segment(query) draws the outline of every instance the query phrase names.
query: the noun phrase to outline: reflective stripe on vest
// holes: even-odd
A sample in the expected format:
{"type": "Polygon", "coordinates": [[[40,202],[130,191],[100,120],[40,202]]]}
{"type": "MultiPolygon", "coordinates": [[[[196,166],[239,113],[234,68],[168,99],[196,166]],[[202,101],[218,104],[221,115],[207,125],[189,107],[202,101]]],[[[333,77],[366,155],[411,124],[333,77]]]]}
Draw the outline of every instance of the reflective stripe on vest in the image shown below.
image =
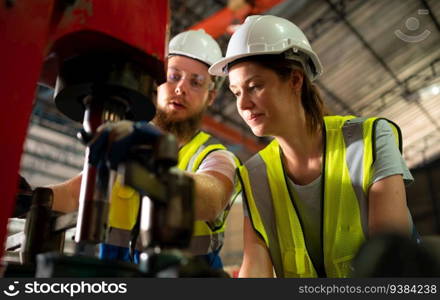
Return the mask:
{"type": "MultiPolygon", "coordinates": [[[[224,240],[224,233],[226,224],[225,220],[231,206],[229,205],[220,216],[213,222],[200,221],[196,220],[194,224],[193,238],[191,240],[189,251],[194,255],[201,255],[218,250],[222,247],[224,240]]],[[[207,155],[213,151],[227,149],[219,141],[208,134],[204,132],[199,132],[192,140],[179,150],[178,169],[185,170],[191,172],[196,172],[207,155]]]]}
{"type": "MultiPolygon", "coordinates": [[[[367,220],[360,216],[360,205],[366,206],[367,193],[373,172],[373,134],[377,118],[362,119],[351,116],[345,117],[334,116],[325,118],[325,155],[323,159],[324,168],[322,185],[323,233],[322,241],[325,270],[328,277],[346,277],[350,275],[351,262],[359,247],[365,241],[365,234],[362,230],[361,220],[367,220]]],[[[240,174],[253,227],[267,245],[277,277],[318,277],[307,250],[302,229],[301,218],[297,214],[293,199],[296,195],[291,195],[286,182],[287,178],[284,172],[278,143],[275,139],[264,149],[247,162],[240,169],[240,174]]],[[[398,127],[392,129],[398,133],[398,127]]]]}

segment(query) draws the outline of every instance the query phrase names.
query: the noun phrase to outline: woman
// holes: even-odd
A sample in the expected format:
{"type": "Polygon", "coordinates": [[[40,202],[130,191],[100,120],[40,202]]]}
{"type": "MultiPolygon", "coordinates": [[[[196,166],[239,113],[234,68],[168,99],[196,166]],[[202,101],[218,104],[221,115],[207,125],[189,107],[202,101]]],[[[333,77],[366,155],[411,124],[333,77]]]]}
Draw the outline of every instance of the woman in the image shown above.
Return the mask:
{"type": "Polygon", "coordinates": [[[371,118],[357,118],[353,116],[324,116],[325,109],[321,98],[312,81],[322,74],[322,65],[302,31],[294,24],[282,18],[267,15],[248,17],[245,22],[232,36],[228,46],[226,57],[213,65],[209,70],[212,75],[229,75],[230,89],[236,98],[238,111],[255,135],[275,137],[268,146],[253,157],[240,169],[245,201],[244,236],[244,256],[240,277],[272,277],[274,268],[277,277],[348,277],[351,272],[351,262],[361,244],[370,236],[386,231],[410,235],[412,223],[406,203],[404,181],[410,182],[412,178],[399,152],[400,134],[398,127],[385,119],[371,118]]]}

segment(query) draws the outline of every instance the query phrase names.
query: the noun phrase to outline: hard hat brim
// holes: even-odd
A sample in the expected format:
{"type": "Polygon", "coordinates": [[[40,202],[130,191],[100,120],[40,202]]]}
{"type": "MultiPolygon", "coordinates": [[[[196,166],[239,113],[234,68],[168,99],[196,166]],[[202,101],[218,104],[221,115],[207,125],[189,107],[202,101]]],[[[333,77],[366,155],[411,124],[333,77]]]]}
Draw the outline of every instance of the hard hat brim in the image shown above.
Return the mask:
{"type": "Polygon", "coordinates": [[[279,51],[275,51],[271,52],[261,52],[247,53],[236,55],[230,57],[224,58],[213,64],[212,65],[208,70],[211,75],[218,76],[227,76],[228,74],[225,67],[230,63],[231,63],[241,58],[252,56],[260,55],[275,54],[279,54],[279,51]]]}
{"type": "MultiPolygon", "coordinates": [[[[211,75],[218,76],[227,76],[228,72],[225,67],[229,64],[239,59],[246,57],[261,55],[282,54],[285,50],[281,51],[278,50],[274,51],[265,51],[249,53],[245,53],[236,55],[229,57],[224,58],[214,63],[208,70],[211,75]]],[[[311,57],[316,70],[316,74],[314,74],[313,78],[309,78],[313,81],[317,77],[322,74],[323,68],[321,62],[318,60],[313,59],[316,54],[314,53],[311,57]]],[[[301,49],[301,51],[305,52],[310,55],[310,51],[305,49],[301,49]]]]}
{"type": "Polygon", "coordinates": [[[202,63],[208,67],[209,68],[212,64],[212,63],[206,60],[204,60],[196,56],[188,54],[184,52],[179,51],[175,51],[173,52],[168,54],[168,57],[177,56],[181,56],[189,58],[197,61],[202,63]]]}

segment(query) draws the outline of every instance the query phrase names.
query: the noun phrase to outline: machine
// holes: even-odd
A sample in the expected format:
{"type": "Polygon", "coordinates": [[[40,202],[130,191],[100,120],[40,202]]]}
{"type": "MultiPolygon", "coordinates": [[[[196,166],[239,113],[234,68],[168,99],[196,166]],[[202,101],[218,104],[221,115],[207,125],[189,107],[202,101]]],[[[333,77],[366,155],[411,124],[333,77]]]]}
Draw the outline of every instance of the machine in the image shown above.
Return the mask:
{"type": "MultiPolygon", "coordinates": [[[[86,145],[96,136],[98,127],[104,123],[122,120],[150,121],[155,113],[153,101],[156,86],[165,80],[165,55],[168,38],[169,2],[161,0],[142,1],[98,0],[6,0],[0,2],[1,85],[2,99],[1,137],[9,141],[9,146],[1,149],[0,183],[2,187],[2,209],[0,213],[0,243],[5,242],[7,221],[12,212],[16,193],[19,163],[37,82],[55,87],[55,102],[58,109],[68,117],[83,124],[79,137],[86,145]]],[[[143,221],[139,220],[136,225],[143,240],[143,252],[138,266],[121,262],[99,261],[90,251],[97,243],[104,242],[107,228],[108,198],[115,171],[100,169],[89,161],[90,147],[86,149],[81,187],[79,212],[66,215],[55,214],[51,209],[52,197],[51,190],[40,188],[33,191],[31,208],[27,218],[24,235],[21,239],[22,254],[20,266],[7,266],[4,276],[36,276],[40,277],[63,276],[178,276],[184,274],[195,274],[190,267],[183,267],[182,259],[178,255],[162,253],[162,249],[184,247],[190,240],[193,218],[192,213],[182,215],[183,211],[192,212],[193,183],[189,178],[173,171],[172,167],[177,161],[177,146],[172,137],[165,135],[158,139],[142,145],[134,145],[127,160],[119,167],[118,172],[123,175],[123,183],[133,187],[143,196],[143,221]],[[63,231],[76,225],[76,256],[59,255],[63,240],[63,231]]],[[[8,247],[15,247],[21,242],[19,237],[8,240],[8,247]]]]}

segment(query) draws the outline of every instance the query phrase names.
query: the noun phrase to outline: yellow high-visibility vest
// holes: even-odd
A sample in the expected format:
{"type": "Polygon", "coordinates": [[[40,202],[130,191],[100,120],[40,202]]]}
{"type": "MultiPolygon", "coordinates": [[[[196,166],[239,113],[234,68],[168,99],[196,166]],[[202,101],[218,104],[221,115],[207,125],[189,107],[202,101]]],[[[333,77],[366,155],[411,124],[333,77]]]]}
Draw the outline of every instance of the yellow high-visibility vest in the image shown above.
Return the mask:
{"type": "MultiPolygon", "coordinates": [[[[327,277],[349,277],[351,272],[351,262],[365,238],[362,228],[359,203],[367,199],[369,186],[373,173],[373,165],[375,157],[374,142],[375,125],[378,118],[356,118],[352,116],[330,116],[324,118],[325,136],[322,181],[322,193],[321,197],[323,214],[322,227],[322,238],[324,265],[327,277]]],[[[300,219],[295,208],[292,194],[287,185],[287,179],[283,168],[279,143],[274,139],[268,146],[239,168],[239,173],[242,184],[244,199],[247,203],[252,226],[268,247],[277,277],[317,277],[317,273],[307,250],[300,219]]],[[[401,140],[399,128],[395,124],[390,122],[396,137],[396,141],[400,148],[401,140]]]]}
{"type": "MultiPolygon", "coordinates": [[[[136,191],[129,187],[120,185],[117,180],[112,190],[111,203],[109,213],[109,226],[115,228],[126,230],[131,230],[135,224],[138,213],[140,197],[136,191]]],[[[232,204],[232,200],[219,217],[213,222],[195,221],[194,225],[193,236],[188,251],[194,255],[202,255],[220,249],[223,244],[226,217],[232,204]]],[[[199,132],[186,144],[179,150],[177,167],[182,170],[193,172],[197,171],[200,165],[209,153],[218,150],[224,150],[227,148],[219,143],[215,138],[204,132],[199,132]]],[[[234,157],[237,165],[239,165],[238,159],[234,157]]],[[[239,193],[237,186],[235,194],[239,193]]],[[[127,240],[115,238],[114,240],[127,240]]],[[[128,245],[117,245],[126,247],[128,245]]],[[[119,232],[114,233],[119,235],[119,232]]]]}

